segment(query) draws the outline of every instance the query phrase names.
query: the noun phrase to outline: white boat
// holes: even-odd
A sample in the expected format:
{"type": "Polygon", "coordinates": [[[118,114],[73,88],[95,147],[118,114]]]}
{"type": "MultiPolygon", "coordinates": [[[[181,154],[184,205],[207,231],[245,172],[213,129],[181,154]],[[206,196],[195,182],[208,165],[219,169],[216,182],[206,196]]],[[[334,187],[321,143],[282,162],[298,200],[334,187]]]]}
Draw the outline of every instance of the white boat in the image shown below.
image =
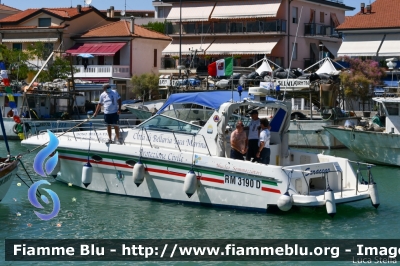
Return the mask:
{"type": "MultiPolygon", "coordinates": [[[[303,206],[307,207],[326,206],[328,214],[335,215],[337,204],[369,199],[376,208],[379,204],[377,185],[372,181],[371,166],[367,167],[368,183],[360,181],[359,171],[355,171],[348,159],[321,154],[290,150],[288,144],[288,131],[290,120],[291,104],[267,98],[265,102],[257,102],[247,99],[236,103],[237,94],[232,102],[230,92],[214,91],[205,93],[184,93],[171,95],[158,113],[134,128],[121,128],[124,145],[106,144],[107,134],[104,130],[56,133],[59,140],[58,148],[60,167],[55,179],[92,191],[169,201],[175,201],[205,205],[254,210],[264,212],[272,206],[277,206],[282,210],[289,210],[293,206],[303,206]],[[229,135],[237,120],[237,116],[248,108],[275,108],[276,112],[270,123],[271,127],[271,163],[267,165],[228,158],[226,154],[229,149],[229,135]],[[185,112],[192,109],[194,113],[176,118],[177,108],[167,116],[162,112],[172,105],[185,105],[185,112]],[[204,107],[194,109],[188,108],[187,104],[204,107]]],[[[37,146],[42,145],[49,141],[49,133],[45,132],[22,141],[22,145],[37,146]]],[[[243,117],[245,125],[249,118],[243,117]]]]}
{"type": "Polygon", "coordinates": [[[160,100],[150,101],[146,102],[142,102],[142,101],[131,104],[124,104],[122,105],[122,109],[126,109],[130,112],[138,119],[143,121],[149,118],[154,114],[162,107],[165,102],[165,98],[160,100]]]}
{"type": "Polygon", "coordinates": [[[376,126],[374,131],[367,131],[364,127],[359,127],[354,124],[350,127],[344,126],[333,126],[325,127],[325,129],[363,160],[374,163],[400,166],[400,98],[391,98],[377,97],[371,99],[378,104],[378,113],[381,114],[382,121],[385,121],[384,130],[380,131],[376,126]]]}

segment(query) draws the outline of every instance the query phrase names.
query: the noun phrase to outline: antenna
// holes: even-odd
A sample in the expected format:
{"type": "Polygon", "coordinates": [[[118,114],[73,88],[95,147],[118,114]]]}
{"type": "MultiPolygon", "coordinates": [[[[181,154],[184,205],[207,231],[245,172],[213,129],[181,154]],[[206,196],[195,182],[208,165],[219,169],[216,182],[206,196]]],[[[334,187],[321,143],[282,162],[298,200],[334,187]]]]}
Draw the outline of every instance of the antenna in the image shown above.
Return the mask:
{"type": "Polygon", "coordinates": [[[125,11],[123,9],[121,12],[121,16],[124,16],[125,15],[125,11]]]}
{"type": "Polygon", "coordinates": [[[84,0],[85,4],[89,6],[92,2],[92,0],[84,0]]]}

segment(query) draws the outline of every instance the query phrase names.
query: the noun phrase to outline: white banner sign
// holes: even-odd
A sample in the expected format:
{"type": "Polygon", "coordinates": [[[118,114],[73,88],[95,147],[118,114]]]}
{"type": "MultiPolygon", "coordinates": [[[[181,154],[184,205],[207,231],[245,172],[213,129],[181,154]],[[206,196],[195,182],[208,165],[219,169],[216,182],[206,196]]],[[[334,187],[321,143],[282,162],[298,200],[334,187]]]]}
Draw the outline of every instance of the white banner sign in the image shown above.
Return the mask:
{"type": "Polygon", "coordinates": [[[310,84],[310,82],[309,80],[295,79],[287,79],[289,80],[283,79],[278,79],[280,80],[275,80],[276,84],[280,86],[282,90],[285,87],[294,87],[309,88],[310,84]]]}
{"type": "MultiPolygon", "coordinates": [[[[159,79],[159,86],[171,86],[171,80],[169,79],[159,79]]],[[[172,86],[175,86],[176,84],[179,80],[174,79],[173,81],[172,79],[172,86]]]]}

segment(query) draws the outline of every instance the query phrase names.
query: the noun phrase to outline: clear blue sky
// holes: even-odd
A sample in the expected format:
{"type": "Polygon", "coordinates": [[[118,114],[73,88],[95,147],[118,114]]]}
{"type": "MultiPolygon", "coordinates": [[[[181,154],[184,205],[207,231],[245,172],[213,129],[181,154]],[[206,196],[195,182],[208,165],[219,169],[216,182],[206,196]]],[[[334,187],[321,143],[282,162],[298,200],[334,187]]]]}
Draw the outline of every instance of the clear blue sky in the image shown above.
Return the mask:
{"type": "MultiPolygon", "coordinates": [[[[0,0],[1,3],[7,5],[23,10],[30,8],[55,7],[66,7],[75,6],[79,4],[84,5],[84,0],[0,0]]],[[[91,5],[99,9],[106,9],[113,5],[115,9],[120,10],[125,9],[125,1],[126,3],[126,9],[131,10],[154,10],[152,4],[152,0],[111,0],[113,1],[105,0],[92,0],[91,5]]],[[[351,12],[346,12],[346,15],[349,16],[353,15],[359,11],[361,2],[368,4],[375,1],[373,0],[343,0],[346,5],[351,6],[357,8],[351,12]]]]}

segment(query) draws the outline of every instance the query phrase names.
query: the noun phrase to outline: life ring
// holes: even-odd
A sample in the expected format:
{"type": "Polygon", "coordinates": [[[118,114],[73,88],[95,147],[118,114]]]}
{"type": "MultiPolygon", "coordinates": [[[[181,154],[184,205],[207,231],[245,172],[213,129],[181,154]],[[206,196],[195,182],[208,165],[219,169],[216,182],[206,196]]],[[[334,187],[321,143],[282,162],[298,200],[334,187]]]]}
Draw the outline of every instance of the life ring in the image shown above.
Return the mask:
{"type": "MultiPolygon", "coordinates": [[[[18,132],[17,128],[18,124],[16,124],[18,123],[14,124],[13,128],[13,132],[16,134],[18,134],[18,132]]],[[[22,125],[23,127],[23,124],[22,125]]]]}

